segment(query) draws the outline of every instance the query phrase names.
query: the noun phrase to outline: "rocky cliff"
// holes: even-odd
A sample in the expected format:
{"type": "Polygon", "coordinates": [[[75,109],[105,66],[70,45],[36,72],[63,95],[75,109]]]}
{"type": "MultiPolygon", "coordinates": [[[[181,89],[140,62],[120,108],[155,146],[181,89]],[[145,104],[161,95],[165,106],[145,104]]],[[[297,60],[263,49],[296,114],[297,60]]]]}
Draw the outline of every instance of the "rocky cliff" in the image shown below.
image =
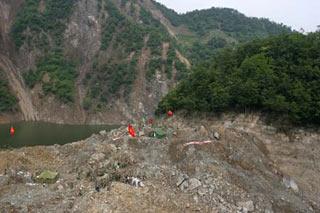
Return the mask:
{"type": "Polygon", "coordinates": [[[41,120],[62,123],[117,123],[152,114],[159,100],[181,79],[187,75],[192,63],[190,58],[206,58],[212,54],[210,50],[237,43],[235,31],[240,29],[228,26],[236,20],[241,20],[251,29],[249,35],[241,29],[242,40],[253,34],[251,31],[257,32],[257,36],[265,36],[288,31],[286,27],[264,20],[248,18],[231,10],[211,9],[209,24],[198,32],[196,27],[197,23],[188,21],[194,14],[179,16],[178,14],[170,15],[167,9],[151,0],[128,1],[124,0],[70,0],[66,1],[42,0],[0,0],[0,66],[1,72],[5,73],[10,87],[8,92],[17,98],[17,106],[10,113],[6,112],[1,116],[1,120],[14,120],[18,117],[23,120],[41,120]],[[197,48],[202,41],[213,43],[206,48],[197,48]],[[215,10],[223,12],[217,17],[213,15],[215,10]],[[177,17],[183,21],[175,23],[177,17]],[[203,49],[210,53],[204,55],[203,49]]]}
{"type": "Polygon", "coordinates": [[[6,73],[11,87],[18,100],[19,107],[24,120],[42,120],[56,122],[79,123],[114,123],[146,114],[151,113],[159,100],[176,81],[177,70],[174,63],[186,63],[177,57],[178,52],[164,28],[151,14],[149,9],[151,2],[145,1],[134,2],[114,1],[82,0],[84,1],[68,1],[69,5],[58,4],[51,1],[1,1],[0,7],[1,39],[1,49],[0,62],[2,70],[6,73]],[[70,64],[71,69],[75,70],[71,77],[67,78],[68,72],[62,73],[67,69],[63,64],[70,64]],[[147,73],[151,68],[152,60],[159,63],[151,72],[151,77],[147,80],[147,73]],[[50,66],[61,66],[51,71],[48,66],[39,71],[40,62],[50,66]],[[59,5],[66,14],[58,17],[59,5]],[[58,55],[64,55],[57,61],[51,60],[58,55]],[[36,79],[30,84],[32,74],[36,75],[36,79]],[[52,24],[49,19],[57,19],[52,24]],[[172,53],[168,59],[168,51],[172,53]],[[158,39],[158,34],[164,37],[158,39]],[[61,49],[60,53],[55,49],[61,49]]]}

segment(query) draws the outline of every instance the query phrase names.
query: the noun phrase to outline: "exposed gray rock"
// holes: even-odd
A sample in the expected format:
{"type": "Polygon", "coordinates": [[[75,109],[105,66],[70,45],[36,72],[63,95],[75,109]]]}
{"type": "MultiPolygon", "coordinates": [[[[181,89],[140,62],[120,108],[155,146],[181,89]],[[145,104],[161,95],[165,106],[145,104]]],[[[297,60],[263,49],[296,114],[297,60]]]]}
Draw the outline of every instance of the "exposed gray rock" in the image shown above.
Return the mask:
{"type": "Polygon", "coordinates": [[[186,181],[183,181],[179,187],[181,191],[183,191],[187,189],[188,189],[189,186],[188,181],[184,180],[186,181]]]}
{"type": "Polygon", "coordinates": [[[199,135],[202,137],[208,137],[209,134],[207,130],[204,126],[201,126],[199,130],[199,135]]]}
{"type": "Polygon", "coordinates": [[[202,188],[201,187],[198,191],[198,194],[201,196],[205,196],[208,192],[206,189],[202,188]]]}
{"type": "Polygon", "coordinates": [[[92,164],[100,162],[105,159],[105,154],[101,153],[96,153],[92,155],[89,161],[89,164],[92,164]]]}
{"type": "Polygon", "coordinates": [[[218,132],[214,132],[214,137],[215,139],[220,140],[220,134],[218,132]]]}
{"type": "Polygon", "coordinates": [[[105,130],[103,130],[98,133],[102,136],[103,136],[107,135],[107,131],[105,130]]]}
{"type": "Polygon", "coordinates": [[[192,190],[193,190],[201,186],[201,182],[199,180],[195,178],[191,178],[189,181],[189,189],[192,190]]]}
{"type": "Polygon", "coordinates": [[[32,174],[30,172],[24,171],[9,170],[8,173],[8,174],[10,181],[18,183],[29,183],[33,182],[32,178],[32,174]]]}
{"type": "Polygon", "coordinates": [[[141,179],[140,179],[136,177],[127,177],[126,181],[128,181],[126,182],[132,186],[137,187],[143,187],[145,186],[141,179]]]}
{"type": "Polygon", "coordinates": [[[96,184],[98,186],[101,188],[105,188],[109,182],[110,180],[110,175],[108,174],[106,174],[100,177],[97,177],[96,184]]]}
{"type": "Polygon", "coordinates": [[[5,175],[0,175],[0,186],[3,186],[8,184],[9,182],[9,177],[5,175]]]}
{"type": "Polygon", "coordinates": [[[176,184],[178,188],[184,181],[188,180],[189,177],[187,175],[183,174],[181,176],[180,174],[178,178],[177,179],[177,183],[176,184]]]}
{"type": "Polygon", "coordinates": [[[298,186],[293,179],[289,177],[284,177],[283,180],[284,185],[289,189],[291,189],[296,193],[300,192],[299,191],[299,190],[298,186]]]}
{"type": "Polygon", "coordinates": [[[271,209],[267,209],[263,212],[266,213],[273,213],[275,212],[271,209]]]}
{"type": "Polygon", "coordinates": [[[239,202],[238,201],[237,206],[242,208],[242,212],[253,212],[254,210],[254,205],[253,201],[249,200],[251,201],[239,202]]]}

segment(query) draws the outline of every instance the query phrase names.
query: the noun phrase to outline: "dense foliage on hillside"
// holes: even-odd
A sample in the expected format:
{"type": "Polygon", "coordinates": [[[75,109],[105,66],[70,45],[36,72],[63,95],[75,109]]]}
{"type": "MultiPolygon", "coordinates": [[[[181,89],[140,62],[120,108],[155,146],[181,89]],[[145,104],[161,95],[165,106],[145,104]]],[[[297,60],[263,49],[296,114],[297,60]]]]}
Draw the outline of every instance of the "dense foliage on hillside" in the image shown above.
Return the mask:
{"type": "Polygon", "coordinates": [[[262,40],[257,40],[234,49],[226,49],[220,52],[213,60],[210,64],[205,64],[194,69],[192,75],[183,81],[160,102],[157,113],[164,112],[169,109],[174,110],[179,110],[213,112],[258,110],[270,113],[291,121],[295,123],[305,123],[320,124],[320,37],[320,33],[314,33],[307,36],[300,34],[283,35],[262,40]]]}
{"type": "Polygon", "coordinates": [[[191,32],[187,35],[183,33],[178,36],[178,40],[183,46],[185,54],[191,59],[194,64],[210,59],[214,55],[218,49],[228,46],[232,46],[236,43],[246,42],[254,39],[287,33],[291,33],[291,29],[283,25],[272,22],[264,18],[250,18],[239,12],[233,9],[223,8],[214,8],[203,10],[197,10],[183,14],[179,14],[172,10],[167,8],[161,4],[154,1],[154,2],[157,7],[171,23],[174,27],[183,26],[185,27],[191,32]]]}
{"type": "Polygon", "coordinates": [[[65,59],[63,55],[63,34],[65,30],[68,17],[71,15],[75,0],[47,0],[42,11],[40,9],[40,0],[26,0],[22,8],[18,13],[17,17],[13,25],[11,33],[12,36],[17,48],[20,48],[25,42],[30,47],[38,48],[44,51],[44,56],[38,61],[36,70],[28,72],[24,75],[25,80],[27,85],[32,88],[36,83],[41,82],[43,90],[46,94],[50,93],[56,95],[62,102],[72,102],[74,98],[74,85],[76,76],[74,64],[65,59]],[[42,79],[45,74],[48,74],[50,81],[42,82],[42,79]]]}
{"type": "Polygon", "coordinates": [[[77,76],[74,64],[67,61],[64,57],[61,50],[56,50],[47,56],[43,58],[38,62],[36,71],[30,71],[24,75],[26,83],[29,87],[33,88],[37,82],[42,82],[42,87],[45,94],[49,94],[50,93],[56,95],[59,99],[65,103],[72,102],[74,98],[75,92],[74,84],[74,80],[77,76]]]}
{"type": "MultiPolygon", "coordinates": [[[[178,29],[177,37],[171,37],[167,30],[152,14],[148,5],[144,2],[123,0],[116,2],[112,0],[97,0],[97,7],[99,14],[96,18],[101,25],[101,44],[100,51],[95,55],[94,62],[84,81],[87,94],[85,106],[89,106],[92,101],[105,103],[112,99],[129,93],[138,71],[144,68],[150,87],[156,78],[156,72],[165,72],[164,79],[171,82],[183,79],[187,72],[187,67],[178,59],[176,51],[178,50],[195,64],[213,57],[219,49],[232,46],[240,42],[290,31],[287,27],[271,22],[265,19],[248,18],[235,10],[214,8],[200,11],[195,11],[181,15],[155,2],[157,7],[174,26],[182,26],[181,33],[178,29]],[[143,52],[146,63],[145,67],[137,66],[143,52]]],[[[32,88],[37,84],[41,84],[44,94],[53,94],[65,103],[73,102],[75,93],[75,83],[77,75],[76,67],[81,65],[73,62],[64,56],[64,33],[75,4],[77,0],[25,0],[12,26],[11,35],[17,48],[25,47],[28,51],[40,52],[43,56],[37,59],[36,68],[24,74],[25,82],[32,88]]]]}
{"type": "Polygon", "coordinates": [[[272,22],[267,19],[263,18],[249,18],[244,15],[233,9],[223,8],[212,8],[210,9],[190,12],[182,15],[183,19],[183,24],[187,25],[193,32],[195,32],[201,36],[204,35],[212,29],[216,29],[224,32],[228,35],[235,38],[241,42],[250,40],[256,38],[266,37],[271,35],[275,35],[283,33],[287,33],[291,31],[290,28],[283,25],[272,22]]]}
{"type": "Polygon", "coordinates": [[[26,0],[22,8],[18,13],[17,17],[12,28],[12,32],[11,33],[16,45],[18,48],[22,46],[24,42],[28,42],[29,45],[33,45],[33,43],[42,48],[49,44],[47,32],[49,33],[57,44],[61,44],[62,40],[63,33],[65,29],[65,20],[70,16],[75,0],[45,0],[45,9],[42,13],[39,8],[40,0],[26,0]],[[25,31],[28,30],[28,33],[25,31]]]}
{"type": "Polygon", "coordinates": [[[178,26],[183,25],[187,26],[191,31],[201,36],[202,36],[213,30],[219,30],[225,32],[230,36],[234,37],[240,41],[245,41],[256,38],[266,37],[272,35],[274,35],[291,32],[290,28],[283,25],[272,22],[267,19],[263,18],[250,18],[241,13],[236,10],[227,8],[213,8],[202,10],[197,10],[183,14],[179,14],[172,10],[167,8],[159,3],[153,1],[157,7],[170,21],[174,26],[178,26]]]}
{"type": "Polygon", "coordinates": [[[0,113],[2,112],[6,112],[14,110],[17,101],[15,97],[10,91],[6,77],[3,71],[0,68],[0,113]]]}

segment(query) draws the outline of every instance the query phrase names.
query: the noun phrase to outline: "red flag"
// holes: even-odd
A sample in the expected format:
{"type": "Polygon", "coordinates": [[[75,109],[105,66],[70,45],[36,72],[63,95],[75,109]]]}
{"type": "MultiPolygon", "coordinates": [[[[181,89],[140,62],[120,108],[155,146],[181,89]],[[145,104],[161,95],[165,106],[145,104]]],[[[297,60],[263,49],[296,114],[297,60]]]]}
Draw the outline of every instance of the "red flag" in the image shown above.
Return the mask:
{"type": "Polygon", "coordinates": [[[167,115],[169,116],[167,117],[172,117],[173,116],[173,112],[171,111],[172,110],[168,111],[167,115]]]}
{"type": "Polygon", "coordinates": [[[12,126],[10,129],[10,135],[13,136],[14,136],[15,130],[12,126]]]}
{"type": "Polygon", "coordinates": [[[133,137],[137,136],[136,135],[135,131],[131,124],[128,125],[128,130],[129,134],[133,137]]]}

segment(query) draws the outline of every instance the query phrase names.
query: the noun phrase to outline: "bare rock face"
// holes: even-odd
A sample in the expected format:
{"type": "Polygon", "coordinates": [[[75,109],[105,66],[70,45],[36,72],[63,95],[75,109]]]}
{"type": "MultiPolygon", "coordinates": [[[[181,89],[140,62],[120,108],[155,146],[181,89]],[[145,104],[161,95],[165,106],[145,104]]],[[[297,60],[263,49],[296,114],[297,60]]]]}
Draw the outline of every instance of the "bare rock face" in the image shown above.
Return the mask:
{"type": "MultiPolygon", "coordinates": [[[[35,44],[30,45],[25,42],[20,48],[16,48],[10,33],[12,25],[16,20],[17,14],[24,5],[22,0],[5,1],[0,2],[0,67],[8,74],[11,88],[16,88],[13,92],[17,97],[21,113],[17,115],[21,120],[39,120],[58,123],[82,123],[99,124],[103,123],[114,124],[139,119],[143,116],[153,114],[158,102],[176,84],[177,69],[172,65],[172,77],[168,77],[165,65],[155,71],[154,79],[147,79],[150,61],[157,57],[167,60],[169,51],[173,46],[167,39],[160,43],[159,49],[148,46],[149,34],[144,35],[139,42],[144,43],[143,47],[126,52],[124,43],[131,43],[126,38],[122,41],[118,41],[116,33],[122,33],[123,29],[123,23],[117,23],[114,30],[115,34],[109,38],[109,45],[106,49],[102,49],[104,32],[110,27],[114,13],[109,13],[105,8],[115,8],[129,23],[134,22],[136,27],[146,25],[142,21],[140,11],[143,9],[149,12],[151,17],[161,14],[156,8],[151,1],[128,1],[125,6],[117,1],[83,0],[75,1],[72,11],[64,21],[65,29],[61,36],[62,40],[61,49],[66,60],[74,62],[77,76],[74,83],[74,102],[66,104],[53,94],[45,94],[42,83],[50,84],[50,78],[45,77],[43,82],[38,81],[33,89],[26,86],[22,75],[36,69],[38,61],[49,52],[53,52],[55,48],[53,35],[46,31],[44,35],[48,37],[48,44],[40,48],[35,44]],[[103,94],[104,98],[108,100],[100,103],[98,98],[88,97],[92,89],[85,81],[99,71],[97,67],[113,66],[121,62],[129,64],[135,60],[136,66],[130,68],[130,72],[135,72],[135,80],[128,85],[122,86],[131,89],[125,92],[123,88],[115,94],[103,94]],[[97,104],[95,108],[88,108],[88,102],[97,104]],[[158,56],[153,55],[157,50],[158,56]]],[[[187,59],[177,52],[174,60],[190,65],[187,59]]],[[[39,12],[44,13],[47,8],[46,1],[39,1],[39,12]]],[[[100,77],[94,86],[107,84],[100,77]]],[[[113,70],[113,72],[121,72],[121,70],[113,70]]],[[[98,88],[102,91],[107,89],[98,88]]],[[[137,35],[126,35],[128,37],[137,35]]],[[[109,75],[102,78],[109,78],[109,75]]],[[[32,35],[36,37],[40,35],[32,35]]]]}
{"type": "Polygon", "coordinates": [[[65,49],[68,55],[72,57],[76,57],[83,61],[88,61],[92,60],[95,54],[99,51],[101,43],[101,24],[99,18],[99,14],[97,5],[97,1],[91,0],[90,1],[80,0],[76,4],[72,15],[68,24],[64,35],[66,48],[65,49]]]}

